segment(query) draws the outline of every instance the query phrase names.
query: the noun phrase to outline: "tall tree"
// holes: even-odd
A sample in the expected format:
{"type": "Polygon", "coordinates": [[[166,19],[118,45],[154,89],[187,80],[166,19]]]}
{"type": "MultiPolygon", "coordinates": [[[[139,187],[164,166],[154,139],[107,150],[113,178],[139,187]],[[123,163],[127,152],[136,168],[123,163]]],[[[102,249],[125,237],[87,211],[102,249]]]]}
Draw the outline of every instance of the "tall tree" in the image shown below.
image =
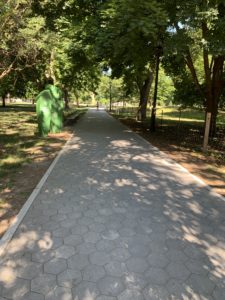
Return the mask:
{"type": "Polygon", "coordinates": [[[166,2],[168,3],[167,9],[170,17],[170,26],[169,30],[170,34],[170,38],[166,48],[170,50],[171,55],[176,61],[178,56],[181,63],[186,65],[191,75],[197,91],[202,98],[206,111],[212,113],[211,132],[215,131],[217,111],[218,113],[218,107],[224,87],[224,81],[223,77],[224,73],[225,45],[225,38],[223,33],[223,29],[225,25],[225,2],[221,0],[178,1],[174,0],[166,2]],[[203,64],[204,82],[202,85],[195,63],[200,52],[201,53],[203,64]]]}
{"type": "Polygon", "coordinates": [[[97,53],[108,61],[113,71],[113,75],[118,77],[123,76],[125,83],[128,87],[128,89],[132,89],[132,86],[138,88],[140,98],[138,115],[141,120],[146,119],[146,109],[149,98],[149,95],[153,79],[156,59],[156,50],[160,32],[166,27],[166,15],[162,7],[158,1],[148,1],[144,0],[136,2],[131,0],[113,0],[106,4],[100,16],[101,26],[98,31],[97,40],[96,38],[97,53]]]}

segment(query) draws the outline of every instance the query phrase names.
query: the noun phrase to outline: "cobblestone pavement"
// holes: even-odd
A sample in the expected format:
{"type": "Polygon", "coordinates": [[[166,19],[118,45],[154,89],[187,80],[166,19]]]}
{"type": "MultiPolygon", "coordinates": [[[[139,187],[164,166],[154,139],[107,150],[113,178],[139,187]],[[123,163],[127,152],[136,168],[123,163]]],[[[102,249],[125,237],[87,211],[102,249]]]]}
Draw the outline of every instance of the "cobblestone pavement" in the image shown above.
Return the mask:
{"type": "Polygon", "coordinates": [[[31,207],[7,248],[7,253],[1,258],[0,273],[0,299],[31,300],[103,300],[202,299],[225,299],[225,202],[197,182],[187,173],[153,147],[102,111],[91,110],[76,124],[74,136],[66,150],[56,165],[47,181],[31,207]]]}

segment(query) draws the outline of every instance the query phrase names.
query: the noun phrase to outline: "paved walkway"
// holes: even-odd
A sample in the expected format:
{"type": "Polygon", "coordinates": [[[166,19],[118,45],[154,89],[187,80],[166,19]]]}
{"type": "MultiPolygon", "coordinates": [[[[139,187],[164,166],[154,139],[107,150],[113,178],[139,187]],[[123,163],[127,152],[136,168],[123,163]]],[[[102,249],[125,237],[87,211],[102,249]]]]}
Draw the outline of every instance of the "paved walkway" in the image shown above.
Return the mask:
{"type": "Polygon", "coordinates": [[[204,188],[187,173],[174,163],[168,160],[154,148],[102,111],[89,111],[75,127],[75,134],[65,152],[58,162],[7,248],[7,254],[1,259],[0,274],[0,299],[47,300],[101,300],[204,299],[225,299],[225,202],[204,188]]]}

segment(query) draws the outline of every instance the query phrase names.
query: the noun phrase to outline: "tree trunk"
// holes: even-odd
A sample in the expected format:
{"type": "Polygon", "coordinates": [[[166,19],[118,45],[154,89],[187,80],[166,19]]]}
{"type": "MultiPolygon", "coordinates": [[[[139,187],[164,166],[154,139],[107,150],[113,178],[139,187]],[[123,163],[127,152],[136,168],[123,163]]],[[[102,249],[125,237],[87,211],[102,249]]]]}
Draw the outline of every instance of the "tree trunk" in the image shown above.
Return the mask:
{"type": "Polygon", "coordinates": [[[68,90],[66,89],[63,90],[64,94],[64,99],[65,105],[65,109],[69,109],[69,101],[68,90]]]}
{"type": "Polygon", "coordinates": [[[2,99],[2,107],[6,107],[6,94],[3,94],[2,99]]]}
{"type": "MultiPolygon", "coordinates": [[[[211,114],[210,135],[212,136],[216,134],[216,120],[218,111],[218,107],[223,88],[223,82],[222,78],[224,62],[224,56],[213,57],[210,66],[209,63],[208,54],[207,50],[203,49],[204,70],[205,72],[205,92],[199,83],[196,72],[195,67],[193,63],[191,55],[189,50],[186,59],[186,63],[192,75],[195,84],[198,90],[203,97],[204,105],[206,109],[206,115],[209,111],[211,114]]],[[[202,27],[203,29],[203,36],[205,36],[207,30],[204,23],[202,27]]]]}
{"type": "Polygon", "coordinates": [[[80,104],[79,103],[79,97],[76,97],[76,104],[79,109],[80,104]]]}
{"type": "Polygon", "coordinates": [[[153,72],[150,72],[148,77],[144,82],[144,83],[139,90],[140,92],[140,99],[139,106],[137,114],[137,120],[142,121],[144,121],[146,118],[147,103],[148,103],[150,91],[153,80],[153,72]]]}
{"type": "Polygon", "coordinates": [[[224,58],[223,56],[219,56],[214,58],[214,62],[212,70],[212,76],[211,80],[206,81],[206,113],[209,112],[211,113],[210,136],[214,136],[216,132],[216,122],[218,111],[218,107],[223,87],[223,78],[222,80],[224,62],[224,58]]]}
{"type": "Polygon", "coordinates": [[[155,83],[155,87],[153,101],[151,116],[150,129],[150,130],[154,132],[156,129],[156,108],[157,102],[158,86],[159,69],[160,63],[160,57],[159,53],[157,53],[156,64],[156,70],[155,83]]]}

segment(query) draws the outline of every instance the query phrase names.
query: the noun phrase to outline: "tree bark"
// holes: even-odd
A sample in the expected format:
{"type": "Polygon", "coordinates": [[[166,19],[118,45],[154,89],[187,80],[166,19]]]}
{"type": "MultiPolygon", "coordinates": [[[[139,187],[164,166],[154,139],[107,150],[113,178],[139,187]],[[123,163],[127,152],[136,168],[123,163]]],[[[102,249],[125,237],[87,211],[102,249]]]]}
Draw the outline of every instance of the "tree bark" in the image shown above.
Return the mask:
{"type": "Polygon", "coordinates": [[[150,130],[154,132],[156,129],[156,107],[157,103],[158,85],[159,72],[160,62],[160,54],[158,51],[156,59],[156,70],[155,83],[155,87],[153,101],[151,116],[150,126],[150,130]]]}
{"type": "Polygon", "coordinates": [[[140,97],[139,106],[137,114],[137,118],[139,121],[143,121],[147,118],[146,117],[147,104],[149,100],[149,96],[151,87],[153,80],[153,72],[150,71],[148,78],[144,81],[143,85],[139,88],[140,93],[140,97]]]}
{"type": "Polygon", "coordinates": [[[6,107],[6,95],[5,93],[2,97],[2,107],[6,107]]]}
{"type": "Polygon", "coordinates": [[[63,90],[64,94],[64,99],[65,105],[65,109],[69,109],[69,98],[68,91],[66,88],[63,90]]]}
{"type": "Polygon", "coordinates": [[[224,58],[223,56],[219,56],[214,59],[214,63],[212,72],[211,87],[211,93],[207,88],[206,101],[206,113],[208,112],[212,113],[211,114],[210,135],[212,136],[215,135],[216,131],[216,122],[218,111],[218,107],[221,95],[222,94],[223,84],[222,73],[223,75],[224,58]]]}
{"type": "MultiPolygon", "coordinates": [[[[213,136],[216,131],[216,120],[218,111],[218,107],[223,87],[223,82],[222,77],[224,62],[224,56],[213,57],[211,62],[209,65],[209,55],[207,50],[203,48],[203,56],[205,76],[205,92],[202,88],[198,80],[197,73],[189,50],[186,56],[186,63],[191,73],[194,82],[198,90],[202,96],[204,101],[203,105],[205,105],[206,115],[209,111],[211,114],[210,135],[213,136]]],[[[206,24],[202,24],[203,37],[206,38],[207,30],[206,24]]]]}

